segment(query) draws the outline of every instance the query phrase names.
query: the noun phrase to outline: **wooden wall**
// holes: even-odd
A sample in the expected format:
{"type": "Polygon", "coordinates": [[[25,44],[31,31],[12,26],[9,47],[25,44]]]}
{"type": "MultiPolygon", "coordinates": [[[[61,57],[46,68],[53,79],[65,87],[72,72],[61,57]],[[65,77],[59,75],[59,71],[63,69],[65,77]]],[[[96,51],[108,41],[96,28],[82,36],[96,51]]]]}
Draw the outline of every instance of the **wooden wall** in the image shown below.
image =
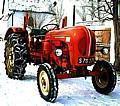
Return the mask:
{"type": "Polygon", "coordinates": [[[96,60],[105,60],[110,61],[110,43],[111,33],[111,29],[109,28],[105,29],[97,30],[94,30],[96,37],[96,60]],[[107,48],[109,52],[107,53],[109,54],[104,54],[101,52],[103,48],[107,48]]]}

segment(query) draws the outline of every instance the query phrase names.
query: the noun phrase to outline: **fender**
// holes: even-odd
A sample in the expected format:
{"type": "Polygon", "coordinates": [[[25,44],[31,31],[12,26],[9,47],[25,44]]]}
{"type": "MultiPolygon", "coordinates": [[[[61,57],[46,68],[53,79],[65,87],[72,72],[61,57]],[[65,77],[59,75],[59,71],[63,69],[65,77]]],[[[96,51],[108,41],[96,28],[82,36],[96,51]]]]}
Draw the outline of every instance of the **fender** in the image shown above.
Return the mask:
{"type": "Polygon", "coordinates": [[[24,35],[28,34],[27,33],[27,32],[24,28],[16,27],[10,27],[7,31],[4,38],[6,40],[9,35],[13,33],[22,33],[24,35]]]}

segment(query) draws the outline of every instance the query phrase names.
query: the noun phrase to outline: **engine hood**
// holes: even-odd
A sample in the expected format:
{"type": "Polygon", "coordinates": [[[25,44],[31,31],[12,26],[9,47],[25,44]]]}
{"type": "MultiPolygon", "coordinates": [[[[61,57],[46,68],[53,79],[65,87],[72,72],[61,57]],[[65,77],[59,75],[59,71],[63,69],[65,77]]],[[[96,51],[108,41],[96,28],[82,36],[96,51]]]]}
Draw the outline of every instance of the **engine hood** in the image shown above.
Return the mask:
{"type": "Polygon", "coordinates": [[[67,43],[69,48],[71,61],[75,63],[78,63],[78,58],[81,57],[85,57],[89,58],[90,56],[94,56],[95,54],[95,42],[96,44],[95,38],[95,34],[89,29],[83,26],[74,26],[76,27],[64,28],[59,30],[55,30],[48,32],[46,37],[48,37],[48,35],[51,39],[55,39],[52,41],[56,40],[60,40],[66,43],[67,43]]]}

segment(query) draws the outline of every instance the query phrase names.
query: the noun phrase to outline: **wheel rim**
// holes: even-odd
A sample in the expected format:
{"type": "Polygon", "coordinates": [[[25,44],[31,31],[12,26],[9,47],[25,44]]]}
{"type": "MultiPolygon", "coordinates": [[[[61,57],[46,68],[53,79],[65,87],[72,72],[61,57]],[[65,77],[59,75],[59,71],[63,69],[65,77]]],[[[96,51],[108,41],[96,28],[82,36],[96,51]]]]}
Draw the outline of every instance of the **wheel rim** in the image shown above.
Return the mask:
{"type": "Polygon", "coordinates": [[[43,94],[43,95],[47,96],[49,92],[49,79],[47,73],[43,70],[42,70],[39,77],[39,80],[41,91],[43,94]]]}
{"type": "Polygon", "coordinates": [[[109,76],[106,69],[102,68],[101,67],[100,75],[95,77],[96,84],[101,88],[103,88],[107,87],[109,80],[109,76]]]}
{"type": "Polygon", "coordinates": [[[6,56],[7,60],[6,58],[7,62],[6,60],[7,70],[10,72],[12,72],[14,65],[14,50],[13,52],[14,48],[12,47],[8,47],[6,52],[6,56]]]}

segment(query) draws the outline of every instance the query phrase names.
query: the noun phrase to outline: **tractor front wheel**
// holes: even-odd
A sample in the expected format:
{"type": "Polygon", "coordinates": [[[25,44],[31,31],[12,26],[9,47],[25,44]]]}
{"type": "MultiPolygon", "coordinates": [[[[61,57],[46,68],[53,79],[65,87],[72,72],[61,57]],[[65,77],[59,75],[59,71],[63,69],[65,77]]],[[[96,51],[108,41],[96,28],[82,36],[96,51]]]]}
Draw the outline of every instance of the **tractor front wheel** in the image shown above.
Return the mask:
{"type": "Polygon", "coordinates": [[[93,85],[97,92],[101,93],[102,94],[108,94],[113,91],[114,87],[115,89],[116,81],[116,74],[114,68],[113,69],[112,65],[105,61],[97,61],[94,67],[93,66],[93,70],[95,70],[99,71],[99,75],[97,76],[92,76],[92,81],[93,85]]]}
{"type": "Polygon", "coordinates": [[[51,67],[48,63],[45,63],[41,65],[40,66],[37,73],[37,83],[40,94],[43,99],[49,102],[54,102],[56,100],[58,92],[58,79],[57,79],[53,70],[51,67]]]}

